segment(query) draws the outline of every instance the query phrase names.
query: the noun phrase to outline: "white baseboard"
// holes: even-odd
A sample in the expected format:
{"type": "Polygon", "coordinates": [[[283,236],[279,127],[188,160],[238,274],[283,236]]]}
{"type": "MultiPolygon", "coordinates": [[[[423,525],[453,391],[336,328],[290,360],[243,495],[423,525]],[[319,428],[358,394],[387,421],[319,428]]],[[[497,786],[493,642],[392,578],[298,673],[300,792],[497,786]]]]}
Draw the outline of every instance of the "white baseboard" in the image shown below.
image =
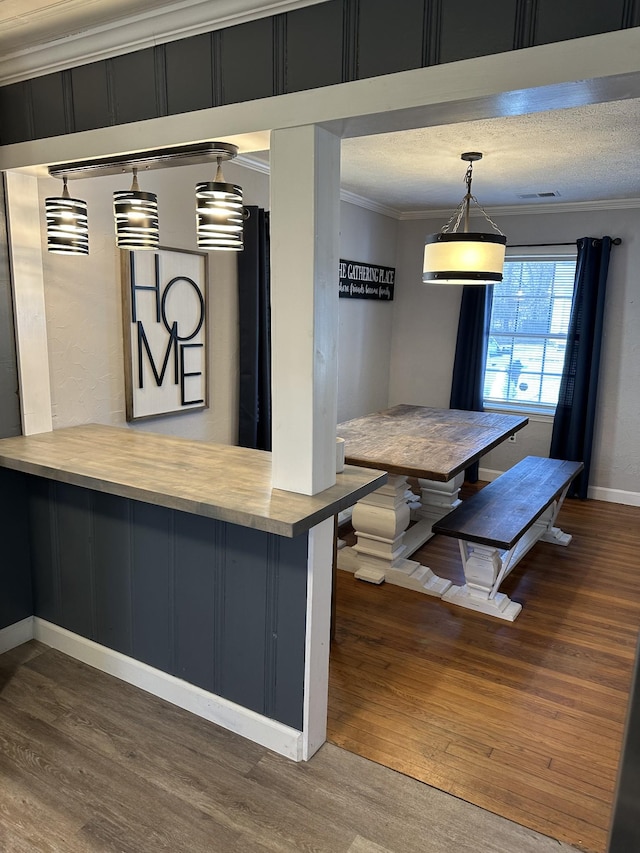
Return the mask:
{"type": "Polygon", "coordinates": [[[483,468],[479,468],[478,478],[483,481],[488,481],[490,482],[498,478],[504,472],[490,469],[483,468]]]}
{"type": "MultiPolygon", "coordinates": [[[[640,506],[640,493],[596,486],[589,486],[588,491],[588,498],[591,499],[628,505],[633,506],[640,506]]],[[[490,469],[479,468],[479,479],[485,481],[493,481],[503,472],[490,469]]]]}
{"type": "Polygon", "coordinates": [[[616,489],[594,486],[589,486],[588,491],[588,497],[591,499],[628,505],[633,506],[640,506],[640,493],[616,489]]]}
{"type": "Polygon", "coordinates": [[[18,622],[4,628],[0,630],[0,654],[8,651],[16,647],[25,643],[34,638],[34,617],[30,616],[18,622]]]}
{"type": "MultiPolygon", "coordinates": [[[[28,620],[31,625],[31,635],[24,640],[33,638],[103,672],[107,673],[244,737],[288,758],[298,761],[302,760],[303,734],[299,731],[243,707],[120,653],[98,644],[37,617],[28,620]]],[[[10,626],[6,631],[14,630],[18,626],[10,626]]],[[[2,640],[3,632],[0,632],[0,650],[2,640]]]]}

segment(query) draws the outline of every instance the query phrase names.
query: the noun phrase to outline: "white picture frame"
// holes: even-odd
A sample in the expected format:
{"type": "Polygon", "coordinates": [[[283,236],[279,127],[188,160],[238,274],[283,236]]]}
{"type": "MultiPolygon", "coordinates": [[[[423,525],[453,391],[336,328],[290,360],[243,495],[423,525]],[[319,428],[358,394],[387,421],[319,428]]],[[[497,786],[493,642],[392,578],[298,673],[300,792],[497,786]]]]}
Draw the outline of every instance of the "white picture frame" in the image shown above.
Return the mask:
{"type": "Polygon", "coordinates": [[[206,253],[168,248],[159,248],[152,251],[122,251],[123,334],[125,357],[125,389],[127,421],[188,412],[208,407],[207,335],[208,257],[206,253]]]}

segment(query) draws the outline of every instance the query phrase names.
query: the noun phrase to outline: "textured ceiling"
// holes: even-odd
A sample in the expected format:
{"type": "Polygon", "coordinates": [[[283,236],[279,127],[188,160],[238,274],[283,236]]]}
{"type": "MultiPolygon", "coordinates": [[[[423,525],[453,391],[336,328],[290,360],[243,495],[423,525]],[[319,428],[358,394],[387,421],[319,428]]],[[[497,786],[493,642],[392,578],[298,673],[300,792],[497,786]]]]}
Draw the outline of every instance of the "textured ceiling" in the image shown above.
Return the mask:
{"type": "Polygon", "coordinates": [[[460,158],[461,152],[482,151],[483,159],[474,165],[472,191],[482,206],[505,206],[549,202],[549,198],[531,200],[518,197],[524,194],[556,192],[558,202],[580,202],[640,198],[640,99],[630,100],[427,128],[355,139],[344,139],[342,145],[342,181],[344,189],[404,212],[448,208],[457,204],[465,193],[464,174],[467,166],[460,158]]]}
{"type": "MultiPolygon", "coordinates": [[[[640,199],[640,100],[635,99],[489,120],[483,120],[342,140],[342,186],[346,190],[399,213],[414,214],[426,210],[449,210],[459,202],[465,191],[463,179],[466,166],[459,158],[463,151],[483,151],[484,157],[474,168],[473,192],[484,207],[548,204],[550,198],[520,199],[520,195],[555,192],[554,202],[574,203],[598,201],[640,199]]],[[[59,40],[81,38],[86,31],[150,16],[170,9],[186,11],[204,5],[204,0],[0,0],[0,55],[16,51],[26,54],[33,48],[59,40]]],[[[296,0],[206,0],[207,14],[221,19],[232,14],[263,15],[288,5],[296,5],[296,0]]],[[[300,6],[319,0],[298,0],[300,6]]]]}

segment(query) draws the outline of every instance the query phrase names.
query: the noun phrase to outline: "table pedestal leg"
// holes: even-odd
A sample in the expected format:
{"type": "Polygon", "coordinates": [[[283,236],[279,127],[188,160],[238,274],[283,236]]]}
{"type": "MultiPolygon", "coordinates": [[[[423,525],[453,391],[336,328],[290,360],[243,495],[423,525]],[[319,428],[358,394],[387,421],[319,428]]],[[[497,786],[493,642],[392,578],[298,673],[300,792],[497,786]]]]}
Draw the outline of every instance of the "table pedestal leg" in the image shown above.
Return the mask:
{"type": "Polygon", "coordinates": [[[464,471],[460,473],[450,480],[445,482],[440,482],[421,478],[418,480],[421,491],[421,503],[420,507],[412,511],[412,519],[419,520],[429,520],[431,524],[439,520],[461,503],[458,495],[464,481],[464,471]]]}
{"type": "Polygon", "coordinates": [[[387,484],[359,501],[353,511],[352,521],[357,539],[355,547],[340,549],[337,567],[354,573],[357,578],[375,583],[385,581],[440,597],[451,586],[450,582],[439,578],[428,568],[403,556],[412,553],[406,542],[407,537],[411,538],[412,530],[405,532],[410,520],[410,511],[406,500],[407,480],[405,476],[390,474],[387,484]]]}

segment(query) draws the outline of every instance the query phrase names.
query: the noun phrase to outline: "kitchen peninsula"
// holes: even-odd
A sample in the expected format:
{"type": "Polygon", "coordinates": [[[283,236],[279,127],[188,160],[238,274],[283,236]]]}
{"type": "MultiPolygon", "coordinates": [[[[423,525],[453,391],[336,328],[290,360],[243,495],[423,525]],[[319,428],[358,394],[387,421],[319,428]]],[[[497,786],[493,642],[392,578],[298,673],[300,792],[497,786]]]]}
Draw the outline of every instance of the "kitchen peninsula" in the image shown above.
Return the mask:
{"type": "Polygon", "coordinates": [[[330,559],[314,563],[313,529],[385,482],[386,473],[347,465],[332,487],[313,497],[271,488],[271,453],[95,424],[0,440],[0,529],[5,546],[0,633],[18,630],[122,678],[296,759],[309,757],[304,745],[305,687],[308,676],[309,580],[311,570],[331,572],[330,559]]]}

